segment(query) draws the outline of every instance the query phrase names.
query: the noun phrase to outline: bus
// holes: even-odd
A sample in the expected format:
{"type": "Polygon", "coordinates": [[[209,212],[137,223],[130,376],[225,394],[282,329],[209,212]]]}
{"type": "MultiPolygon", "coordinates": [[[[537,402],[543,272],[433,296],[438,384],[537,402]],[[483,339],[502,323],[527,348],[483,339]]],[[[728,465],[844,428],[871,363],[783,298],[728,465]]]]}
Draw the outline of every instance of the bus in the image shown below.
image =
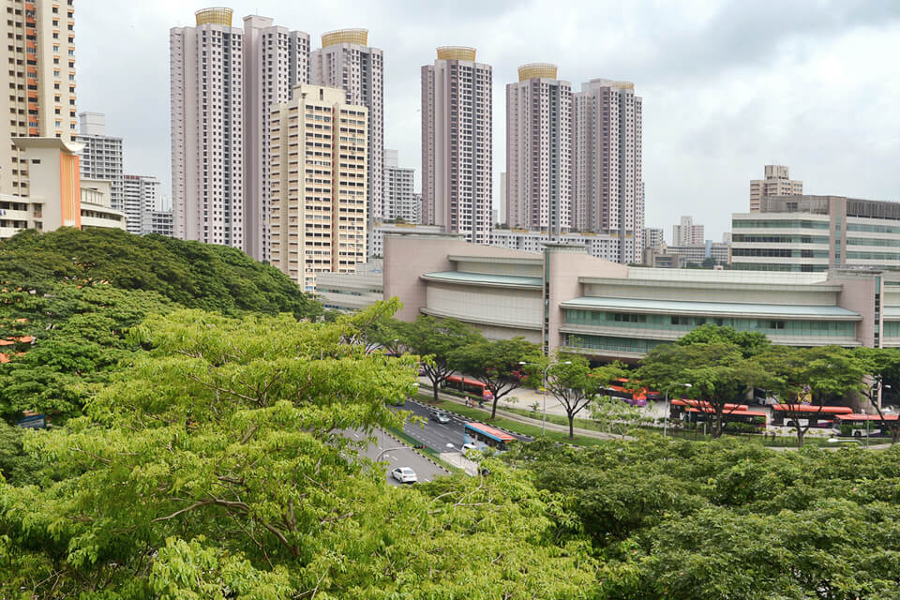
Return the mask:
{"type": "Polygon", "coordinates": [[[464,427],[464,445],[469,444],[474,445],[477,449],[482,450],[487,447],[502,451],[506,450],[510,442],[516,441],[515,437],[503,431],[480,423],[472,422],[467,422],[464,427]]]}
{"type": "Polygon", "coordinates": [[[808,426],[818,428],[826,428],[833,427],[836,416],[852,414],[853,410],[849,407],[837,406],[824,406],[820,407],[806,404],[774,404],[772,408],[773,425],[780,426],[793,427],[798,420],[801,427],[808,426]]]}
{"type": "Polygon", "coordinates": [[[645,387],[637,386],[626,378],[618,378],[616,383],[611,385],[606,388],[606,392],[612,397],[617,397],[634,406],[647,406],[648,400],[658,400],[661,396],[658,392],[652,391],[645,387]]]}
{"type": "Polygon", "coordinates": [[[473,394],[481,398],[485,401],[489,401],[493,400],[493,395],[484,383],[475,379],[463,377],[458,375],[451,375],[446,378],[441,386],[446,387],[451,387],[461,391],[473,394]]]}
{"type": "Polygon", "coordinates": [[[883,423],[883,421],[896,421],[900,415],[894,414],[885,414],[883,418],[876,414],[874,415],[851,413],[835,415],[833,431],[835,435],[848,437],[850,436],[858,438],[879,436],[885,433],[883,423]]]}
{"type": "MultiPolygon", "coordinates": [[[[690,423],[701,423],[714,419],[715,409],[709,402],[692,399],[683,399],[670,400],[670,419],[681,420],[690,423]]],[[[768,417],[767,412],[750,410],[747,404],[726,403],[723,408],[722,420],[725,425],[729,423],[744,423],[753,425],[759,429],[765,429],[768,417]]]]}

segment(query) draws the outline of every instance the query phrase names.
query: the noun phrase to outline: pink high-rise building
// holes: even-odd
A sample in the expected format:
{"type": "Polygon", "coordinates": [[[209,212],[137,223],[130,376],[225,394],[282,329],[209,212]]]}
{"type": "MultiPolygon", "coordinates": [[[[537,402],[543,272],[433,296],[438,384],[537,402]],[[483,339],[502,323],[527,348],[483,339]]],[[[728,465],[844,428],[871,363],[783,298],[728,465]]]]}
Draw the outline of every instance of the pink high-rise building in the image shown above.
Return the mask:
{"type": "Polygon", "coordinates": [[[273,19],[254,15],[244,18],[243,46],[244,60],[244,82],[243,105],[245,117],[244,126],[244,251],[255,259],[269,261],[271,252],[270,216],[271,212],[271,188],[269,119],[271,106],[290,101],[294,87],[309,83],[310,61],[310,36],[306,33],[274,25],[273,19]]]}
{"type": "Polygon", "coordinates": [[[268,261],[270,249],[269,216],[271,209],[269,136],[268,131],[270,106],[290,100],[294,86],[307,83],[309,78],[309,34],[275,26],[272,19],[251,15],[244,19],[244,29],[232,26],[232,9],[218,7],[196,11],[196,27],[177,27],[170,30],[173,216],[174,235],[179,238],[227,245],[242,249],[255,259],[268,261]]]}
{"type": "Polygon", "coordinates": [[[231,26],[232,10],[224,8],[211,8],[196,12],[196,27],[176,27],[170,31],[172,154],[173,228],[178,238],[243,248],[244,225],[243,166],[243,31],[231,26]]]}
{"type": "Polygon", "coordinates": [[[803,181],[791,180],[789,176],[789,167],[781,165],[764,165],[765,180],[750,180],[750,212],[759,212],[762,198],[795,195],[803,195],[803,181]]]}
{"type": "Polygon", "coordinates": [[[477,50],[466,47],[442,47],[437,49],[437,59],[433,65],[422,66],[422,133],[423,221],[427,224],[440,225],[446,232],[465,235],[467,241],[489,245],[493,226],[492,211],[492,69],[490,65],[475,62],[477,50]]]}
{"type": "Polygon", "coordinates": [[[500,201],[506,205],[506,217],[510,227],[546,231],[553,237],[568,232],[571,226],[571,217],[572,103],[571,83],[557,79],[557,66],[550,64],[538,63],[519,66],[519,82],[507,84],[507,173],[505,195],[500,201]]]}
{"type": "Polygon", "coordinates": [[[600,79],[594,79],[582,86],[582,91],[573,95],[572,145],[573,149],[572,228],[581,231],[607,234],[619,239],[618,263],[642,262],[644,218],[644,203],[642,173],[642,99],[634,94],[633,83],[600,79]]]}
{"type": "Polygon", "coordinates": [[[380,222],[383,217],[384,156],[383,59],[382,50],[368,46],[368,31],[364,29],[344,29],[322,34],[322,49],[313,51],[311,57],[311,82],[316,85],[332,87],[344,90],[347,104],[366,107],[368,111],[368,154],[367,209],[370,222],[380,222]]]}

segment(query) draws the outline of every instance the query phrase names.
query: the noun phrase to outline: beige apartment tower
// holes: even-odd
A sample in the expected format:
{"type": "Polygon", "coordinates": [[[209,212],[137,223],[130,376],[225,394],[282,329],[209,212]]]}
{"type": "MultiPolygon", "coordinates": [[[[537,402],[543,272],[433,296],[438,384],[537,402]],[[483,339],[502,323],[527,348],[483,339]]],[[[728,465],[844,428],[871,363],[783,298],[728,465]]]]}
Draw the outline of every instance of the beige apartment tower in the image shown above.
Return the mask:
{"type": "Polygon", "coordinates": [[[322,272],[353,273],[356,264],[366,261],[368,112],[367,107],[347,104],[344,90],[312,85],[304,85],[294,89],[292,100],[272,107],[270,125],[271,173],[271,263],[308,291],[315,291],[316,274],[322,272]]]}
{"type": "Polygon", "coordinates": [[[72,0],[7,0],[3,3],[6,8],[3,18],[5,34],[2,47],[3,63],[8,69],[8,92],[2,95],[0,110],[5,115],[0,121],[0,193],[27,197],[30,193],[30,169],[24,158],[22,149],[13,142],[11,138],[34,137],[59,138],[68,142],[76,132],[76,91],[74,9],[72,0]]]}
{"type": "Polygon", "coordinates": [[[441,226],[445,232],[464,235],[467,241],[489,245],[493,226],[492,209],[492,69],[490,65],[476,62],[475,48],[451,46],[438,48],[435,64],[423,66],[421,72],[422,96],[422,206],[424,223],[441,226]]]}
{"type": "Polygon", "coordinates": [[[383,219],[384,157],[383,55],[382,50],[368,46],[368,30],[356,28],[332,31],[321,35],[322,48],[311,52],[311,84],[344,89],[346,103],[368,108],[369,119],[368,176],[367,187],[368,191],[367,208],[370,222],[379,222],[383,219]]]}
{"type": "Polygon", "coordinates": [[[789,180],[789,167],[781,165],[765,165],[765,180],[750,180],[750,212],[756,212],[760,210],[761,198],[768,197],[799,195],[803,195],[803,185],[802,181],[789,180]]]}
{"type": "Polygon", "coordinates": [[[642,172],[642,99],[634,94],[634,83],[595,78],[582,86],[582,91],[573,95],[572,138],[573,142],[572,227],[578,231],[607,234],[618,240],[617,263],[642,262],[644,218],[644,202],[642,172]]]}
{"type": "Polygon", "coordinates": [[[571,230],[571,139],[572,95],[570,82],[557,80],[557,66],[545,62],[519,66],[519,82],[506,85],[507,115],[507,163],[505,193],[501,200],[509,227],[537,231],[546,231],[552,238],[571,230]]]}

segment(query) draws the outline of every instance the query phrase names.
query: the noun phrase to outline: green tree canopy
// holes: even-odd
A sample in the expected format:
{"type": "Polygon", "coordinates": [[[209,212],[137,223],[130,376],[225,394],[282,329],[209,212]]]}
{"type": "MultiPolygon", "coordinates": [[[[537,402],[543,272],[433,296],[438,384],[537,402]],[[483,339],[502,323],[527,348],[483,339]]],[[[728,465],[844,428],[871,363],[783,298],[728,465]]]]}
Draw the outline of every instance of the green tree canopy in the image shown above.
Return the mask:
{"type": "Polygon", "coordinates": [[[392,359],[342,341],[353,333],[348,322],[313,325],[286,316],[229,318],[196,310],[182,310],[131,329],[129,340],[150,349],[91,397],[84,416],[57,430],[26,435],[25,449],[54,469],[57,480],[25,487],[0,482],[0,597],[76,597],[98,599],[273,598],[533,598],[536,590],[550,598],[589,598],[597,565],[584,539],[577,533],[561,535],[557,525],[570,517],[555,495],[536,491],[525,475],[488,460],[491,477],[454,476],[410,489],[388,486],[382,468],[358,457],[348,429],[371,432],[375,426],[402,426],[402,417],[385,407],[392,399],[410,393],[414,382],[413,357],[392,359]]]}
{"type": "Polygon", "coordinates": [[[434,401],[438,401],[440,385],[453,373],[456,367],[451,363],[451,357],[457,350],[477,343],[482,339],[480,334],[469,326],[454,319],[437,319],[429,315],[421,315],[414,321],[409,323],[403,322],[392,322],[389,326],[391,330],[390,337],[395,330],[401,346],[422,358],[421,366],[432,385],[434,401]]]}
{"type": "Polygon", "coordinates": [[[729,344],[739,347],[745,357],[753,356],[765,350],[770,346],[770,342],[766,335],[758,332],[738,331],[731,327],[714,325],[709,322],[693,329],[678,340],[678,344],[684,346],[698,344],[729,344]]]}
{"type": "Polygon", "coordinates": [[[451,356],[450,363],[454,369],[474,377],[483,383],[492,394],[492,406],[491,419],[496,418],[496,411],[498,400],[524,384],[521,374],[523,367],[522,363],[541,361],[541,356],[539,346],[520,337],[510,339],[493,341],[483,339],[477,343],[458,346],[451,356]]]}
{"type": "Polygon", "coordinates": [[[44,294],[61,281],[108,281],[115,287],[133,290],[153,291],[184,306],[231,314],[241,311],[251,311],[269,314],[289,312],[298,318],[317,317],[322,313],[321,306],[276,268],[255,261],[238,249],[153,235],[137,236],[120,230],[96,228],[81,230],[63,228],[43,234],[29,229],[0,242],[0,281],[11,288],[22,287],[44,294]]]}
{"type": "Polygon", "coordinates": [[[724,417],[729,411],[729,404],[740,405],[747,388],[765,380],[766,375],[756,360],[745,358],[740,347],[734,344],[712,343],[662,345],[653,348],[642,361],[642,365],[638,371],[638,378],[657,389],[662,389],[674,383],[690,384],[691,388],[685,390],[685,395],[702,401],[700,407],[711,421],[713,438],[722,435],[725,421],[724,417]]]}
{"type": "Polygon", "coordinates": [[[508,457],[512,463],[531,471],[539,488],[566,495],[580,519],[574,526],[591,535],[597,555],[604,558],[598,573],[598,599],[637,598],[655,600],[766,600],[773,599],[886,600],[896,598],[900,583],[900,560],[896,541],[900,535],[900,504],[896,495],[900,479],[900,448],[870,453],[856,446],[833,451],[807,447],[798,452],[777,452],[730,438],[701,443],[667,440],[653,434],[636,441],[577,449],[539,442],[516,447],[508,457]]]}

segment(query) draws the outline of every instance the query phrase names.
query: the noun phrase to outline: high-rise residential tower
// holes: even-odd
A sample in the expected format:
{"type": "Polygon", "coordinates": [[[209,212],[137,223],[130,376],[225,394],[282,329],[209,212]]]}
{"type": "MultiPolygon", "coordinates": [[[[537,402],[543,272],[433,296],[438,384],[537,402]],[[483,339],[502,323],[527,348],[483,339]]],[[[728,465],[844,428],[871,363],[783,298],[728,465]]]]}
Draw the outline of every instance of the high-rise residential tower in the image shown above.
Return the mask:
{"type": "Polygon", "coordinates": [[[571,83],[557,79],[557,66],[550,64],[538,63],[519,66],[519,82],[506,85],[507,105],[507,147],[506,196],[500,201],[506,204],[506,219],[511,228],[547,231],[552,237],[568,232],[571,226],[571,132],[572,100],[571,83]]]}
{"type": "Polygon", "coordinates": [[[634,84],[627,82],[596,79],[582,85],[582,91],[573,95],[573,113],[572,134],[573,142],[572,227],[580,231],[609,234],[619,241],[618,263],[638,262],[642,260],[644,217],[644,203],[642,173],[642,99],[634,95],[634,84]]]}
{"type": "MultiPolygon", "coordinates": [[[[160,233],[152,228],[154,221],[152,213],[161,212],[160,191],[160,180],[154,177],[135,175],[123,175],[125,212],[127,216],[127,230],[133,234],[160,233]]],[[[168,212],[171,217],[171,211],[168,212]]]]}
{"type": "Polygon", "coordinates": [[[170,31],[173,225],[175,236],[182,239],[194,240],[244,248],[243,130],[244,113],[243,98],[243,31],[232,26],[232,10],[227,8],[210,8],[196,12],[196,27],[175,27],[170,31]]]}
{"type": "Polygon", "coordinates": [[[8,68],[8,92],[0,96],[0,111],[5,116],[0,121],[0,193],[22,196],[30,195],[30,169],[23,156],[24,150],[13,142],[11,138],[34,137],[60,138],[68,142],[76,132],[76,91],[74,9],[72,0],[6,0],[3,30],[5,42],[0,50],[0,59],[8,68]]]}
{"type": "Polygon", "coordinates": [[[654,248],[664,243],[665,244],[663,228],[644,228],[644,248],[654,248]]]}
{"type": "Polygon", "coordinates": [[[273,106],[270,123],[272,207],[271,220],[271,263],[308,291],[315,291],[316,274],[320,272],[353,273],[356,264],[366,261],[367,201],[367,146],[368,117],[366,107],[347,104],[345,93],[340,89],[309,85],[296,88],[290,102],[273,106]]]}
{"type": "Polygon", "coordinates": [[[422,91],[422,141],[423,221],[427,224],[440,225],[446,232],[464,235],[469,242],[489,245],[492,230],[492,69],[490,65],[476,62],[475,48],[450,46],[438,48],[435,64],[423,66],[421,71],[422,91]]]}
{"type": "Polygon", "coordinates": [[[789,180],[789,167],[780,165],[765,165],[764,170],[765,180],[750,180],[750,212],[760,211],[761,198],[766,197],[797,195],[803,195],[803,185],[802,181],[789,180]]]}
{"type": "Polygon", "coordinates": [[[122,137],[107,136],[105,129],[105,117],[104,113],[82,112],[78,114],[80,122],[80,131],[76,140],[84,145],[80,158],[80,173],[82,178],[111,181],[111,207],[116,210],[124,211],[128,219],[128,232],[140,233],[140,222],[132,222],[133,216],[125,208],[124,195],[123,143],[122,137]]]}
{"type": "Polygon", "coordinates": [[[695,225],[691,216],[682,216],[678,225],[673,225],[673,229],[672,246],[685,246],[705,243],[705,234],[703,225],[695,225]]]}
{"type": "Polygon", "coordinates": [[[384,157],[383,54],[380,49],[368,46],[368,31],[364,29],[344,29],[322,34],[322,48],[311,52],[311,84],[344,89],[347,104],[367,107],[369,120],[368,177],[367,187],[368,191],[367,208],[370,222],[382,221],[384,180],[383,171],[384,157]]]}
{"type": "Polygon", "coordinates": [[[385,221],[402,221],[415,224],[419,222],[419,210],[416,202],[414,190],[414,168],[403,168],[399,166],[398,154],[396,150],[384,149],[384,212],[383,217],[385,221]]]}
{"type": "Polygon", "coordinates": [[[288,102],[296,86],[309,83],[310,36],[306,33],[274,25],[273,19],[254,15],[244,17],[243,42],[243,98],[244,120],[243,148],[244,164],[243,183],[244,250],[254,259],[268,261],[270,257],[270,176],[269,128],[270,110],[273,105],[288,102]]]}

